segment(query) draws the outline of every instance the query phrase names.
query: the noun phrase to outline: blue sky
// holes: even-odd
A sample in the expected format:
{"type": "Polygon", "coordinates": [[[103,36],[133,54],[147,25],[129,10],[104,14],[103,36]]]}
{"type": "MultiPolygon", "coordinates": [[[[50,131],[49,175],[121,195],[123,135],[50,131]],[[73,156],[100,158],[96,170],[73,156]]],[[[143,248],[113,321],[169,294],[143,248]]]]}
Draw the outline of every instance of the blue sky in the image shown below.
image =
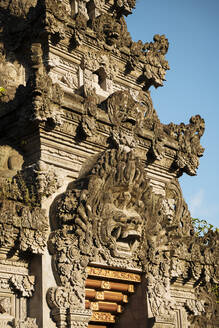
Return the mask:
{"type": "Polygon", "coordinates": [[[154,34],[165,34],[169,41],[170,45],[167,57],[171,70],[167,72],[165,86],[157,89],[151,89],[154,106],[158,113],[160,120],[164,123],[172,122],[177,123],[183,122],[187,124],[192,115],[199,114],[205,119],[206,127],[205,133],[200,142],[205,148],[204,156],[200,160],[200,164],[196,177],[191,177],[184,174],[180,181],[184,197],[188,204],[192,216],[204,219],[215,226],[219,227],[219,164],[219,86],[219,0],[154,0],[150,1],[144,0],[137,0],[136,10],[127,19],[128,29],[134,40],[152,41],[154,34]]]}

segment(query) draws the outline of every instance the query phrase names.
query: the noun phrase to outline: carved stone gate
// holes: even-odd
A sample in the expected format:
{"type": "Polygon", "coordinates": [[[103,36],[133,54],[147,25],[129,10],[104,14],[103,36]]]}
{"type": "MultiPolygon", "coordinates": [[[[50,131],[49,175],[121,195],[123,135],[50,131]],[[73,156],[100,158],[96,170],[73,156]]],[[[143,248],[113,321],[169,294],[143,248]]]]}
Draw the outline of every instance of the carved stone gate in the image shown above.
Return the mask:
{"type": "Polygon", "coordinates": [[[0,87],[4,87],[6,91],[0,98],[0,323],[0,327],[29,328],[67,328],[78,327],[101,328],[201,328],[219,327],[219,321],[216,297],[214,291],[218,283],[218,232],[212,231],[202,237],[195,234],[189,210],[183,198],[178,179],[184,173],[195,176],[204,148],[199,144],[205,128],[203,119],[198,115],[191,117],[188,124],[161,124],[150,97],[150,87],[162,87],[169,65],[165,58],[169,44],[164,35],[155,35],[151,43],[133,42],[128,32],[124,17],[131,13],[136,0],[4,0],[0,4],[0,87]]]}

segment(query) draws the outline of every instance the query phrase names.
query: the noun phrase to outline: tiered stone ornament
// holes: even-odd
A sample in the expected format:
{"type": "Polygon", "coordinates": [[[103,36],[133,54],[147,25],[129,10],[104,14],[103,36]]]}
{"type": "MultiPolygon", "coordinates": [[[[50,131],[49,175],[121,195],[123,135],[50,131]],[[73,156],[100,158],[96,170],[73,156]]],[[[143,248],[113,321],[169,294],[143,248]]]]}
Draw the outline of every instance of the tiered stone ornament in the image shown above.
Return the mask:
{"type": "Polygon", "coordinates": [[[0,3],[0,87],[6,88],[6,94],[0,97],[0,312],[0,327],[29,328],[70,328],[74,327],[105,328],[137,328],[141,327],[166,328],[208,328],[219,327],[218,300],[216,294],[219,282],[218,259],[218,231],[211,230],[203,236],[196,235],[188,208],[183,198],[178,179],[184,173],[195,176],[204,150],[200,143],[205,127],[204,120],[198,115],[191,117],[188,124],[162,124],[154,110],[149,88],[162,86],[169,66],[165,56],[170,46],[165,35],[155,35],[150,43],[134,42],[128,32],[124,16],[130,15],[136,4],[133,0],[5,0],[0,3]]]}

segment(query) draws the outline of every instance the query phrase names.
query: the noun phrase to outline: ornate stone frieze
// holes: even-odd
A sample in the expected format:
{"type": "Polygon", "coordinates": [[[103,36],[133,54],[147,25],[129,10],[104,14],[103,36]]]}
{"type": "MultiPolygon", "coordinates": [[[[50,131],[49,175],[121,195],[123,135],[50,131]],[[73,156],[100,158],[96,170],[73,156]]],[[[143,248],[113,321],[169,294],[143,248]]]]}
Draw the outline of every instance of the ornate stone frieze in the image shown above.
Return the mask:
{"type": "Polygon", "coordinates": [[[141,120],[144,112],[139,110],[140,105],[134,101],[129,92],[125,91],[119,91],[110,96],[107,100],[107,105],[109,118],[112,124],[116,126],[120,126],[123,122],[130,121],[130,124],[131,123],[135,124],[139,118],[140,115],[141,120]]]}
{"type": "Polygon", "coordinates": [[[203,312],[205,312],[204,301],[200,300],[194,300],[190,299],[186,301],[185,306],[188,310],[189,311],[195,315],[195,316],[199,315],[203,312]]]}
{"type": "Polygon", "coordinates": [[[200,139],[203,135],[205,126],[204,121],[199,115],[195,116],[190,119],[190,123],[186,125],[183,122],[179,125],[174,125],[172,122],[168,125],[162,125],[158,119],[154,114],[153,118],[147,119],[147,115],[141,124],[142,128],[141,133],[144,134],[144,130],[148,130],[153,131],[153,136],[151,148],[150,153],[154,159],[158,160],[162,160],[166,153],[166,145],[170,142],[175,145],[176,153],[174,160],[172,164],[172,169],[176,171],[179,176],[185,172],[190,175],[195,175],[199,164],[199,158],[203,155],[204,149],[200,143],[200,139]]]}
{"type": "MultiPolygon", "coordinates": [[[[0,6],[1,28],[4,44],[7,51],[15,51],[18,49],[22,52],[21,48],[26,45],[26,39],[30,40],[34,33],[35,35],[39,34],[41,29],[43,25],[42,24],[45,16],[44,13],[45,8],[42,3],[36,0],[15,0],[11,1],[5,0],[7,1],[1,1],[0,6]]],[[[18,56],[17,60],[23,62],[19,56],[18,56]]]]}
{"type": "Polygon", "coordinates": [[[78,79],[77,76],[76,76],[70,72],[67,72],[62,76],[61,81],[61,82],[65,84],[68,88],[73,89],[78,89],[79,85],[78,83],[78,79]]]}
{"type": "Polygon", "coordinates": [[[9,283],[9,279],[7,278],[0,278],[0,289],[3,290],[1,289],[5,290],[3,289],[9,289],[10,287],[9,283]]]}
{"type": "Polygon", "coordinates": [[[87,5],[89,18],[94,18],[98,16],[103,12],[105,4],[105,1],[99,0],[91,0],[90,2],[89,0],[87,5]]]}
{"type": "Polygon", "coordinates": [[[97,105],[99,101],[99,99],[94,89],[87,87],[88,88],[84,88],[84,94],[85,96],[83,106],[84,110],[81,121],[79,126],[78,137],[80,138],[84,138],[91,137],[96,134],[97,124],[96,119],[98,110],[97,105]]]}
{"type": "MultiPolygon", "coordinates": [[[[29,69],[27,82],[25,87],[22,85],[15,85],[12,91],[11,87],[0,81],[0,84],[6,88],[6,96],[1,98],[1,113],[3,114],[14,111],[19,107],[19,111],[15,113],[18,123],[18,127],[17,129],[25,127],[31,123],[45,125],[47,128],[52,129],[56,126],[61,124],[62,121],[61,116],[62,112],[61,107],[63,92],[58,84],[54,84],[46,71],[43,62],[43,51],[40,43],[33,43],[31,47],[31,52],[29,61],[31,65],[29,69]]],[[[19,82],[19,80],[16,76],[12,76],[14,81],[19,82]]],[[[6,63],[4,65],[4,70],[7,74],[5,70],[6,63]]],[[[15,62],[11,61],[10,65],[15,62]]],[[[9,83],[10,79],[8,79],[9,83]]]]}
{"type": "Polygon", "coordinates": [[[169,44],[164,35],[155,35],[153,42],[143,44],[141,41],[133,42],[127,30],[126,24],[123,18],[117,19],[106,14],[103,14],[92,20],[92,27],[96,34],[100,46],[107,50],[110,50],[118,53],[118,51],[125,52],[128,57],[126,68],[128,73],[138,67],[142,72],[139,78],[139,83],[144,82],[144,86],[146,90],[152,85],[156,87],[163,85],[163,81],[165,81],[165,75],[167,70],[169,70],[169,66],[165,56],[168,50],[169,44]]]}
{"type": "Polygon", "coordinates": [[[216,297],[212,292],[212,285],[210,284],[205,285],[207,286],[197,288],[196,291],[196,299],[190,302],[189,300],[185,305],[186,310],[187,308],[188,314],[188,321],[192,328],[195,328],[214,327],[214,322],[217,327],[218,323],[218,302],[216,297]]]}
{"type": "MultiPolygon", "coordinates": [[[[11,248],[15,248],[21,251],[30,251],[36,254],[42,254],[45,248],[48,235],[48,222],[44,211],[39,207],[43,198],[51,196],[61,185],[61,179],[56,174],[52,168],[47,168],[41,161],[37,165],[29,167],[22,171],[20,171],[12,178],[8,179],[4,177],[0,179],[0,184],[1,188],[0,197],[1,210],[0,215],[0,223],[1,227],[0,240],[1,247],[11,248]]],[[[10,159],[10,166],[15,161],[14,156],[18,156],[17,165],[19,164],[20,159],[17,152],[13,152],[10,148],[4,147],[4,149],[10,150],[9,154],[14,155],[10,159]]]]}
{"type": "Polygon", "coordinates": [[[52,309],[56,309],[56,310],[60,309],[64,309],[65,310],[69,308],[83,309],[83,304],[80,304],[80,302],[78,302],[78,298],[74,291],[71,290],[71,288],[63,287],[60,287],[56,288],[51,288],[48,293],[47,296],[47,300],[52,309]]]}
{"type": "Polygon", "coordinates": [[[75,15],[78,13],[82,13],[87,19],[99,16],[102,12],[104,12],[105,7],[109,7],[113,12],[119,16],[126,15],[126,16],[130,14],[135,7],[136,0],[72,0],[72,14],[75,15]]]}
{"type": "MultiPolygon", "coordinates": [[[[101,205],[104,196],[104,192],[99,193],[103,187],[103,183],[107,176],[102,181],[104,170],[107,175],[111,172],[106,171],[107,167],[111,170],[110,162],[115,160],[115,153],[112,157],[108,152],[107,157],[107,161],[103,158],[98,167],[98,163],[93,169],[93,173],[82,180],[88,187],[85,189],[76,186],[70,189],[64,194],[60,198],[56,205],[54,223],[57,228],[51,235],[50,240],[50,250],[54,256],[54,260],[56,264],[56,270],[55,275],[60,286],[57,290],[50,290],[49,295],[55,295],[60,291],[64,296],[67,289],[72,297],[73,305],[77,308],[84,308],[85,296],[85,290],[84,290],[86,275],[86,268],[90,260],[94,257],[94,253],[98,251],[98,245],[95,250],[93,238],[95,220],[93,224],[92,222],[97,215],[101,217],[102,210],[97,208],[101,205]],[[106,168],[102,167],[102,162],[105,162],[106,168]],[[99,169],[103,171],[101,175],[99,169]]],[[[105,238],[104,244],[110,238],[115,241],[113,246],[116,250],[116,241],[122,233],[126,239],[129,234],[129,228],[126,232],[127,236],[122,231],[122,225],[125,225],[125,221],[120,223],[115,221],[114,225],[109,224],[108,234],[105,238]],[[111,230],[118,225],[118,236],[112,237],[111,230]]],[[[134,234],[134,225],[140,224],[140,217],[136,214],[136,222],[130,223],[130,233],[134,234]]],[[[125,250],[129,252],[132,250],[127,242],[127,247],[124,246],[125,250]]],[[[139,234],[135,231],[135,240],[138,241],[139,234]]],[[[109,182],[116,177],[108,177],[109,182]]],[[[128,216],[128,211],[125,211],[124,216],[128,216]]],[[[118,177],[119,180],[125,178],[122,176],[118,177]]],[[[52,298],[54,303],[54,296],[52,298]]],[[[105,225],[105,222],[101,224],[105,225]]]]}
{"type": "Polygon", "coordinates": [[[151,320],[150,321],[152,325],[153,323],[153,328],[171,328],[176,327],[176,320],[174,315],[170,316],[164,315],[160,315],[155,317],[151,320]]]}
{"type": "Polygon", "coordinates": [[[165,141],[165,134],[164,134],[162,125],[158,122],[155,122],[153,125],[153,129],[154,135],[152,141],[151,149],[151,153],[154,159],[158,160],[162,160],[165,154],[165,147],[164,149],[165,141]]]}

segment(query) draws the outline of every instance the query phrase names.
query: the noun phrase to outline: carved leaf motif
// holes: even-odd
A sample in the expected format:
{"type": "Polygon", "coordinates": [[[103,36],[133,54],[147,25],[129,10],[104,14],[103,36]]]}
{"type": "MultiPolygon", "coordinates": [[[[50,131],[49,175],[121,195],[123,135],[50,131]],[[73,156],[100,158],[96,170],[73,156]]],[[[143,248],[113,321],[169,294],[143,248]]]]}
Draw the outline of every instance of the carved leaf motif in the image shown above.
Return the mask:
{"type": "Polygon", "coordinates": [[[33,276],[27,276],[17,275],[13,275],[10,280],[10,281],[15,289],[19,292],[20,292],[23,297],[31,297],[33,293],[35,288],[34,289],[35,281],[35,277],[33,276]]]}
{"type": "Polygon", "coordinates": [[[132,13],[132,11],[135,7],[136,4],[136,0],[116,0],[114,1],[116,6],[117,6],[117,9],[119,13],[124,15],[126,16],[132,13]]]}
{"type": "Polygon", "coordinates": [[[190,123],[186,125],[182,123],[179,125],[175,125],[172,123],[167,126],[164,126],[164,130],[172,137],[178,142],[179,147],[176,158],[175,163],[179,169],[179,173],[185,172],[190,175],[196,175],[196,171],[199,165],[199,158],[203,155],[204,149],[200,143],[200,139],[204,133],[205,128],[205,124],[204,120],[199,116],[201,115],[197,115],[190,118],[190,123]]]}

